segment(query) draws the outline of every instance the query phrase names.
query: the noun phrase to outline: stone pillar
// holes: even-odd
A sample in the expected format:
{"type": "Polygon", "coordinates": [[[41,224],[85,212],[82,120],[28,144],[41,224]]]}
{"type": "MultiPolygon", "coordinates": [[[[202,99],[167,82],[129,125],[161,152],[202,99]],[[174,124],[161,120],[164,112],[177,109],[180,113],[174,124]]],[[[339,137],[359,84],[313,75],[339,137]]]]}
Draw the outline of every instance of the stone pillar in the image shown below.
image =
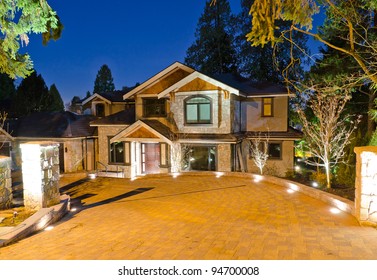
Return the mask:
{"type": "Polygon", "coordinates": [[[356,169],[355,194],[355,215],[358,220],[361,224],[377,226],[377,146],[368,146],[366,147],[356,147],[354,150],[357,156],[356,169]]]}
{"type": "Polygon", "coordinates": [[[23,190],[24,188],[24,203],[25,207],[31,210],[36,210],[58,204],[60,202],[59,183],[59,144],[43,143],[45,142],[37,143],[29,143],[21,144],[22,162],[23,190]]]}
{"type": "Polygon", "coordinates": [[[11,170],[11,159],[10,157],[6,157],[0,156],[0,210],[5,209],[9,209],[11,206],[13,197],[12,195],[12,191],[11,170]]]}

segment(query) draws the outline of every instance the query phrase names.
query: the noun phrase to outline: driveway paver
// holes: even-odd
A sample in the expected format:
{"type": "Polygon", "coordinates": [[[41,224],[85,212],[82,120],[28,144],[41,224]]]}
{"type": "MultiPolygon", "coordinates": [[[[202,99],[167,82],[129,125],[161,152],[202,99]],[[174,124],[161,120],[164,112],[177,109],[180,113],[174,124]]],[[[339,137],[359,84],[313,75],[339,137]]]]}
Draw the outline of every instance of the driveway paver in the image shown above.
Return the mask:
{"type": "Polygon", "coordinates": [[[86,259],[165,260],[185,260],[222,259],[235,260],[258,259],[262,260],[279,259],[377,259],[377,230],[370,227],[361,227],[353,216],[346,213],[332,214],[328,204],[298,192],[289,193],[286,188],[263,181],[256,183],[249,179],[230,176],[180,176],[176,178],[168,176],[159,178],[147,177],[135,180],[110,178],[100,178],[62,187],[62,191],[71,195],[73,207],[78,207],[79,211],[70,213],[50,231],[44,231],[6,247],[0,249],[0,259],[86,259]]]}

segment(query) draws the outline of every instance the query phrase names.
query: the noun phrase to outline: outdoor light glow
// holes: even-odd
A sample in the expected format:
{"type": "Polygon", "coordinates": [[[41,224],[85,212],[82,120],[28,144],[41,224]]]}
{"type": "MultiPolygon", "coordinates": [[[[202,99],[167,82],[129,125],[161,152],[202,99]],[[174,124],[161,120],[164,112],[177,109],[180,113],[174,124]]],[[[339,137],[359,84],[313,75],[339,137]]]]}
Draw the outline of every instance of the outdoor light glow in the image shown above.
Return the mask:
{"type": "Polygon", "coordinates": [[[294,191],[298,191],[299,189],[299,188],[296,184],[290,183],[289,184],[289,188],[294,191]]]}
{"type": "Polygon", "coordinates": [[[215,172],[216,176],[216,178],[219,178],[224,175],[224,172],[215,172]]]}
{"type": "Polygon", "coordinates": [[[45,228],[45,231],[50,231],[55,227],[51,226],[49,226],[45,228]]]}
{"type": "Polygon", "coordinates": [[[317,182],[313,182],[312,185],[313,187],[317,188],[318,187],[318,183],[317,182]]]}
{"type": "Polygon", "coordinates": [[[263,177],[259,175],[254,175],[254,182],[258,183],[258,182],[262,181],[263,177]]]}
{"type": "Polygon", "coordinates": [[[172,176],[173,178],[177,178],[180,174],[181,173],[175,172],[171,174],[173,175],[172,176]]]}
{"type": "Polygon", "coordinates": [[[196,160],[194,159],[196,158],[191,157],[190,160],[191,162],[196,160]]]}
{"type": "Polygon", "coordinates": [[[296,171],[300,171],[301,169],[301,167],[297,165],[296,164],[295,169],[296,171]]]}
{"type": "Polygon", "coordinates": [[[336,208],[334,207],[330,209],[330,212],[334,214],[338,214],[342,212],[341,211],[339,208],[336,208]]]}

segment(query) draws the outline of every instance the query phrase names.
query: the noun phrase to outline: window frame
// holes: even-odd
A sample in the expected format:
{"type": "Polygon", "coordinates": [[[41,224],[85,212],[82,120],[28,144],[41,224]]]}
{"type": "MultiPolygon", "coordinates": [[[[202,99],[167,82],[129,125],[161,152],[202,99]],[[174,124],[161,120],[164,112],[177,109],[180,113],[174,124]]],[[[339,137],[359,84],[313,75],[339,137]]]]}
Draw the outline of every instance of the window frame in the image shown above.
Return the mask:
{"type": "MultiPolygon", "coordinates": [[[[124,142],[115,142],[111,143],[110,140],[113,136],[109,136],[108,139],[108,164],[115,165],[124,165],[126,162],[125,155],[126,157],[125,144],[124,142]],[[111,146],[115,144],[115,145],[120,144],[122,144],[123,148],[123,161],[116,161],[116,156],[115,152],[114,153],[114,155],[111,149],[111,146]]],[[[115,150],[116,146],[114,146],[114,151],[116,151],[115,150]]]]}
{"type": "Polygon", "coordinates": [[[275,160],[282,160],[283,156],[283,147],[282,142],[268,142],[268,148],[267,146],[268,155],[269,155],[268,159],[275,160]],[[275,157],[271,156],[270,149],[271,145],[279,145],[280,149],[280,153],[279,157],[275,157]]]}
{"type": "Polygon", "coordinates": [[[145,98],[142,98],[143,113],[143,117],[147,118],[158,117],[166,117],[167,115],[166,99],[164,98],[159,99],[159,98],[148,97],[144,97],[145,98]],[[150,106],[159,106],[163,107],[163,113],[157,114],[150,114],[146,112],[149,110],[145,109],[150,106]],[[153,104],[147,104],[149,105],[145,104],[150,101],[155,101],[155,103],[153,104]],[[163,101],[163,105],[162,103],[163,101]]]}
{"type": "Polygon", "coordinates": [[[105,110],[106,112],[105,108],[105,104],[103,103],[96,103],[95,106],[95,116],[100,117],[105,117],[106,115],[105,110]],[[100,111],[99,109],[100,107],[100,111]]]}
{"type": "Polygon", "coordinates": [[[272,97],[263,97],[262,100],[262,108],[261,116],[264,117],[272,117],[274,116],[273,112],[274,108],[274,98],[272,97]],[[265,106],[267,106],[270,105],[270,114],[266,114],[265,106]],[[271,100],[270,102],[266,102],[267,100],[271,100]]]}
{"type": "Polygon", "coordinates": [[[212,117],[213,110],[212,105],[213,107],[213,102],[212,98],[209,97],[204,95],[196,95],[188,97],[184,100],[184,119],[185,125],[206,125],[213,124],[213,115],[212,117]],[[210,113],[209,111],[210,118],[209,120],[201,121],[200,118],[200,104],[209,104],[209,105],[210,113]],[[187,119],[188,105],[194,105],[192,104],[196,105],[197,109],[197,119],[194,123],[194,121],[188,121],[187,119]],[[202,98],[208,101],[208,103],[189,103],[187,102],[191,100],[195,98],[202,98]]]}

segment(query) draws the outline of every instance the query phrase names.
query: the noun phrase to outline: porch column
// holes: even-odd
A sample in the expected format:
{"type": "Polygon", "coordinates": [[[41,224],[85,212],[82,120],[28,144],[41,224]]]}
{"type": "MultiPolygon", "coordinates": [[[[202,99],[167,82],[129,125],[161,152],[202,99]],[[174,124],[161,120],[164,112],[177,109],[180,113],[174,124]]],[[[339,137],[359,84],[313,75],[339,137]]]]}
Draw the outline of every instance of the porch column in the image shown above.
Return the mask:
{"type": "Polygon", "coordinates": [[[370,147],[356,147],[354,150],[357,156],[356,169],[355,194],[355,215],[358,220],[361,224],[371,225],[376,226],[377,224],[377,147],[368,146],[370,147]]]}
{"type": "Polygon", "coordinates": [[[59,182],[59,144],[51,143],[26,143],[20,145],[22,157],[22,171],[24,195],[24,204],[26,209],[33,210],[37,210],[41,208],[48,207],[60,203],[59,182]]]}

